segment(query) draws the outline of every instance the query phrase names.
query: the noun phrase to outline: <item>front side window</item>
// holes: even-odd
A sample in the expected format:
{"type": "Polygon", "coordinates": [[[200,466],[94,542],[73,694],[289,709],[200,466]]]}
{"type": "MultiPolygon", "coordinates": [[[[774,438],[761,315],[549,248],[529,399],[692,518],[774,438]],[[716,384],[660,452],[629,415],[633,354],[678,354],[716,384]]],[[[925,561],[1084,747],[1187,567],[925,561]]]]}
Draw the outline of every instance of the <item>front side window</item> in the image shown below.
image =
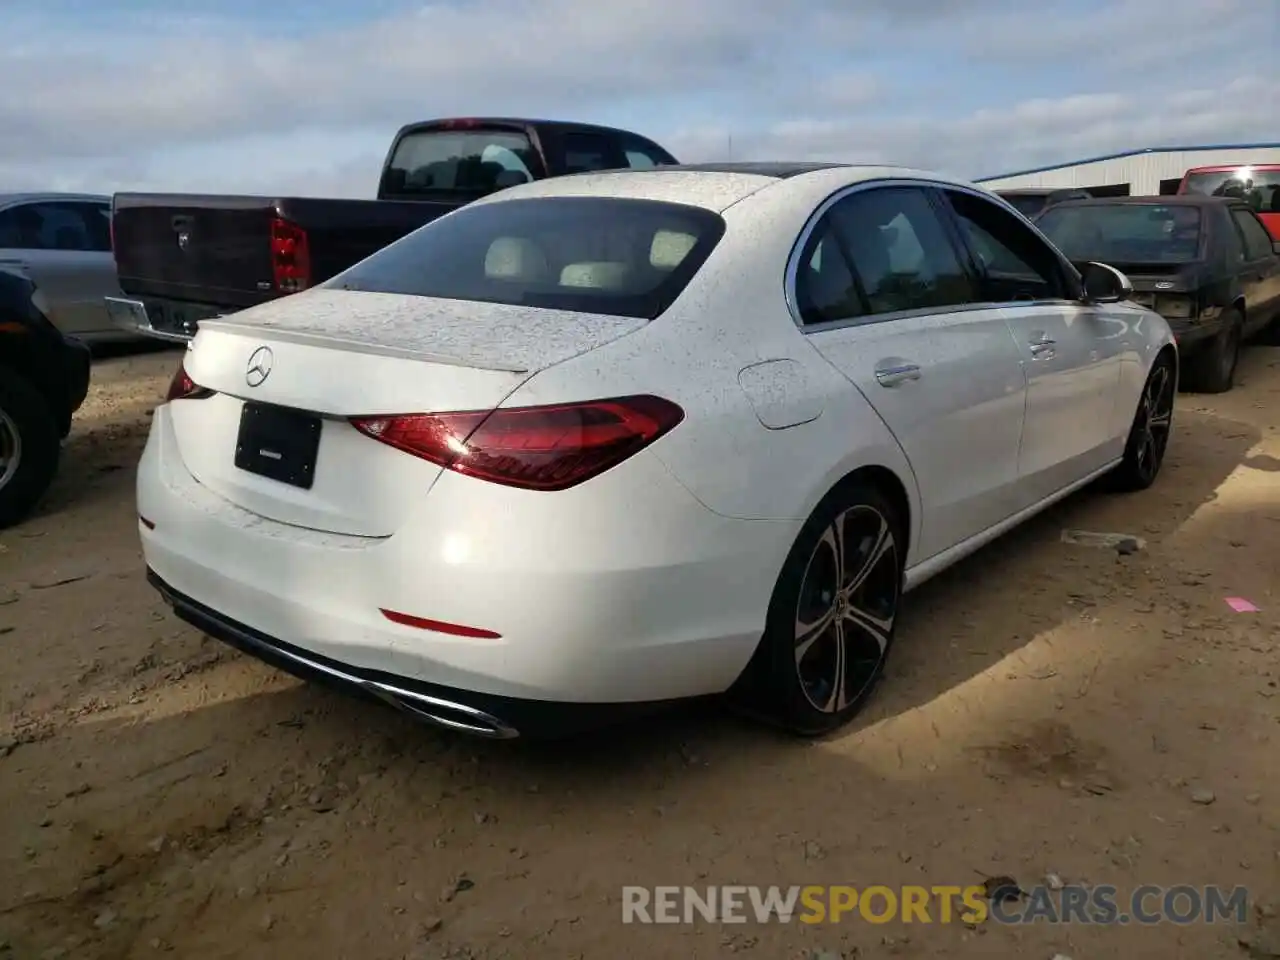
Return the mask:
{"type": "Polygon", "coordinates": [[[1056,253],[1022,222],[995,204],[967,192],[948,190],[946,194],[968,244],[983,272],[983,298],[996,302],[1061,299],[1067,295],[1064,271],[1056,253]]]}
{"type": "Polygon", "coordinates": [[[527,135],[519,131],[475,128],[471,129],[430,129],[408,133],[396,146],[384,178],[383,193],[410,198],[416,195],[440,198],[453,196],[472,198],[536,179],[542,165],[527,135]]]}
{"type": "Polygon", "coordinates": [[[86,214],[95,215],[91,205],[64,201],[21,203],[0,212],[0,248],[53,251],[92,251],[98,249],[94,239],[96,223],[86,219],[86,214]]]}
{"type": "Polygon", "coordinates": [[[696,273],[726,230],[721,216],[709,210],[680,204],[634,199],[586,197],[545,197],[474,204],[430,223],[328,281],[325,287],[515,305],[653,319],[667,309],[696,273]]]}

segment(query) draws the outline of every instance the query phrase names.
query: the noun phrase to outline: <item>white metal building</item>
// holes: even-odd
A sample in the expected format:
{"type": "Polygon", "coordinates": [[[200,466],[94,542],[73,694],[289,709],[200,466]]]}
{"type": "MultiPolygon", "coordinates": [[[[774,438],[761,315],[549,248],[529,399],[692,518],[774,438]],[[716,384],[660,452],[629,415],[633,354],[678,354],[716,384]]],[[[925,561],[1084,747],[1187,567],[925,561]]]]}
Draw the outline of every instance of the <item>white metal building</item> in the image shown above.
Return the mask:
{"type": "Polygon", "coordinates": [[[1100,195],[1158,195],[1175,193],[1185,171],[1193,167],[1232,164],[1280,164],[1280,143],[1253,143],[1199,146],[1155,147],[1087,159],[1071,163],[1018,171],[976,181],[989,189],[1046,188],[1078,187],[1092,190],[1100,195]]]}

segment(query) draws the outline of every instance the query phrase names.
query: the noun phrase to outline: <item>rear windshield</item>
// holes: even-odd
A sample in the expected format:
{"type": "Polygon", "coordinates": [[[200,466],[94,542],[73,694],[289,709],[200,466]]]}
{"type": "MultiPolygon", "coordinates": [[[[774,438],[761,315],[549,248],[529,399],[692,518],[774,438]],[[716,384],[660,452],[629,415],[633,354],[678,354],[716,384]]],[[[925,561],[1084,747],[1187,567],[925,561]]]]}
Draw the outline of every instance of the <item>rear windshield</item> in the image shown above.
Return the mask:
{"type": "Polygon", "coordinates": [[[1054,206],[1043,212],[1036,225],[1071,261],[1094,260],[1123,263],[1179,263],[1199,259],[1201,244],[1201,212],[1197,207],[1147,204],[1118,205],[1054,206]]]}
{"type": "Polygon", "coordinates": [[[691,206],[638,199],[582,197],[543,197],[470,205],[432,222],[328,281],[326,287],[497,303],[651,319],[666,310],[692,278],[724,233],[725,223],[715,212],[691,206]]]}
{"type": "Polygon", "coordinates": [[[1246,201],[1256,213],[1280,213],[1280,170],[1267,170],[1261,171],[1242,168],[1237,170],[1188,174],[1184,182],[1183,192],[1212,196],[1236,198],[1246,201]]]}
{"type": "Polygon", "coordinates": [[[381,193],[405,197],[421,195],[444,200],[453,196],[474,197],[539,178],[542,174],[540,160],[527,135],[518,131],[480,129],[439,129],[410,133],[397,143],[384,176],[381,193]]]}

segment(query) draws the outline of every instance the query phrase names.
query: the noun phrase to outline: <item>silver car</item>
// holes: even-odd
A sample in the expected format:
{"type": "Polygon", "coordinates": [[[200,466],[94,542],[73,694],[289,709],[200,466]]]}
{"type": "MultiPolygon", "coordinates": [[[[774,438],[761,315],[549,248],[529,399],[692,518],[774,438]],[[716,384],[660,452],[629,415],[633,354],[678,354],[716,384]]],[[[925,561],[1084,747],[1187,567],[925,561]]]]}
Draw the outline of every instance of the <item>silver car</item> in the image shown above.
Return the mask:
{"type": "Polygon", "coordinates": [[[0,194],[0,263],[17,266],[37,284],[48,304],[50,319],[61,331],[90,343],[135,339],[135,335],[121,330],[109,318],[104,297],[120,295],[111,242],[111,197],[68,193],[0,194]]]}

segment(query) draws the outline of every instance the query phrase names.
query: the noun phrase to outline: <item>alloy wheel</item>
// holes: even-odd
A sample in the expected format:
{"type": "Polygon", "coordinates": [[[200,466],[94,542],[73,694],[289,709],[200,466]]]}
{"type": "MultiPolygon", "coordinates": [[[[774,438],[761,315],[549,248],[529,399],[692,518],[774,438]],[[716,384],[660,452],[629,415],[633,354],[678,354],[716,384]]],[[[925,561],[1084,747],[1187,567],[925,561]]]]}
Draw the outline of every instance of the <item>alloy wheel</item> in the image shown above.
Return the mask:
{"type": "Polygon", "coordinates": [[[886,655],[897,612],[900,589],[900,566],[897,543],[891,523],[875,508],[861,504],[839,513],[824,531],[811,556],[802,581],[795,619],[795,662],[801,690],[811,706],[822,713],[837,714],[856,701],[876,678],[886,655]]]}
{"type": "Polygon", "coordinates": [[[1140,404],[1137,425],[1138,433],[1135,459],[1138,472],[1146,482],[1152,480],[1159,469],[1170,436],[1174,396],[1174,383],[1171,369],[1168,364],[1162,364],[1153,371],[1144,390],[1140,404]]]}
{"type": "Polygon", "coordinates": [[[13,478],[17,472],[20,464],[22,452],[22,440],[16,424],[13,420],[4,410],[0,408],[0,489],[4,488],[13,478]]]}

